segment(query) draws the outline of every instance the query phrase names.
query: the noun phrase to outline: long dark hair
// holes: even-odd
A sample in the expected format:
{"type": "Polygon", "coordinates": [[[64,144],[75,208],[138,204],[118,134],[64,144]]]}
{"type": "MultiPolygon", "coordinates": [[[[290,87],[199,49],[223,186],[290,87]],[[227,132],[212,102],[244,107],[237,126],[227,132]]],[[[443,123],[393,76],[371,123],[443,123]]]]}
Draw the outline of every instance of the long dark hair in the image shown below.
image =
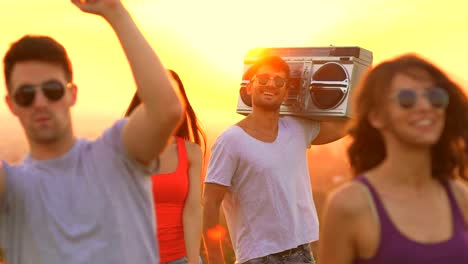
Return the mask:
{"type": "Polygon", "coordinates": [[[468,162],[468,100],[466,95],[459,86],[454,82],[441,70],[433,64],[415,54],[407,54],[391,60],[385,61],[367,72],[360,84],[353,93],[352,103],[354,116],[350,126],[350,134],[352,138],[352,142],[348,148],[348,155],[354,175],[358,175],[375,167],[385,159],[386,155],[385,145],[382,137],[378,130],[371,125],[368,119],[369,112],[378,110],[385,103],[385,99],[389,92],[390,86],[394,76],[401,73],[411,76],[416,68],[429,74],[437,86],[446,90],[449,94],[450,102],[446,109],[446,118],[443,132],[438,142],[431,149],[432,161],[432,176],[439,179],[453,178],[458,175],[466,180],[468,176],[466,171],[468,162]]]}
{"type": "MultiPolygon", "coordinates": [[[[175,136],[177,136],[198,144],[203,150],[205,154],[206,150],[206,135],[204,131],[201,127],[200,123],[189,101],[183,84],[180,78],[177,73],[172,70],[169,70],[170,74],[176,82],[179,89],[180,94],[184,101],[186,107],[186,111],[185,116],[182,123],[176,131],[175,136]]],[[[128,117],[141,102],[140,98],[139,98],[137,93],[135,93],[127,110],[124,115],[128,117]]]]}

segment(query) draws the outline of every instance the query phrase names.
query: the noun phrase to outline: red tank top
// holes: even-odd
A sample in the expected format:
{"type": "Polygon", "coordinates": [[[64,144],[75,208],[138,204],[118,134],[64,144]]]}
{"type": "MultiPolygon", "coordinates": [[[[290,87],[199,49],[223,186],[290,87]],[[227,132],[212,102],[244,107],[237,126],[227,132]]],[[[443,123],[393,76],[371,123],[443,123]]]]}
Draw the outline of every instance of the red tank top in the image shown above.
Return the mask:
{"type": "Polygon", "coordinates": [[[183,211],[185,202],[188,192],[188,159],[184,139],[178,137],[176,138],[178,157],[178,163],[175,172],[164,174],[156,174],[152,176],[153,189],[153,193],[157,223],[157,237],[159,242],[160,258],[160,262],[166,262],[184,257],[186,256],[186,251],[184,239],[183,222],[183,211]]]}

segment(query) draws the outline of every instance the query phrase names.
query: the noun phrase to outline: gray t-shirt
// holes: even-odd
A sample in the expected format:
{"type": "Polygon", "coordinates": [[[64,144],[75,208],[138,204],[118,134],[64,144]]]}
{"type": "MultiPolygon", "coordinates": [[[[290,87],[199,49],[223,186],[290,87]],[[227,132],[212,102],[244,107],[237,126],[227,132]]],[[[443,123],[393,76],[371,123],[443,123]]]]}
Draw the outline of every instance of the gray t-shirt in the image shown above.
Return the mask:
{"type": "Polygon", "coordinates": [[[283,251],[318,239],[318,220],[312,194],[306,155],[306,150],[319,132],[320,127],[318,122],[290,117],[280,118],[278,135],[275,141],[271,143],[262,142],[248,135],[243,129],[236,125],[229,128],[219,137],[213,146],[211,157],[205,182],[228,186],[229,190],[223,201],[223,207],[229,231],[236,255],[238,264],[252,259],[283,251]]]}
{"type": "Polygon", "coordinates": [[[151,190],[150,171],[129,158],[124,149],[122,141],[122,129],[126,119],[117,122],[95,141],[77,140],[71,150],[59,158],[41,161],[27,157],[21,165],[13,166],[3,162],[3,167],[6,178],[6,194],[0,209],[0,246],[5,250],[7,264],[77,264],[158,263],[159,259],[157,242],[155,235],[155,224],[151,190]]]}

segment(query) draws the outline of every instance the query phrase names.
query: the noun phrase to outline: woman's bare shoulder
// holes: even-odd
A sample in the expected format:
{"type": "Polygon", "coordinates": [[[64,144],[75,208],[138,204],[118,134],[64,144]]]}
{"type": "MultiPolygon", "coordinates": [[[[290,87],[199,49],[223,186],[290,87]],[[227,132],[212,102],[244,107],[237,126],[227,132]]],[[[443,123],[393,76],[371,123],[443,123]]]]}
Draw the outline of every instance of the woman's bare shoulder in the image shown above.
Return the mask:
{"type": "Polygon", "coordinates": [[[185,140],[185,142],[187,153],[192,154],[201,154],[201,149],[200,145],[197,144],[191,141],[185,140]]]}
{"type": "Polygon", "coordinates": [[[453,192],[459,206],[462,210],[467,221],[468,223],[468,184],[466,181],[458,180],[450,180],[449,182],[451,187],[452,187],[453,192]]]}
{"type": "Polygon", "coordinates": [[[336,210],[347,216],[358,216],[370,209],[370,197],[368,189],[362,183],[355,181],[351,181],[346,183],[339,187],[335,190],[330,193],[328,197],[327,202],[329,209],[336,210]]]}

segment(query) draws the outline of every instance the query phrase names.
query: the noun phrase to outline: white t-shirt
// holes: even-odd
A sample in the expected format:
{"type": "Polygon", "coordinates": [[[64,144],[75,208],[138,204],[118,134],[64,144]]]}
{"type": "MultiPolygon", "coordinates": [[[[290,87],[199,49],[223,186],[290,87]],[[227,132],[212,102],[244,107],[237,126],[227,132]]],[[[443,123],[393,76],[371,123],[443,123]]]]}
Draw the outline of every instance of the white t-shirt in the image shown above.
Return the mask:
{"type": "Polygon", "coordinates": [[[155,235],[154,207],[152,202],[151,175],[154,171],[149,171],[130,159],[124,150],[122,139],[122,129],[126,120],[120,120],[95,141],[77,140],[71,150],[56,159],[40,161],[29,157],[21,164],[15,167],[3,162],[6,181],[6,192],[0,210],[0,245],[4,250],[8,264],[77,264],[132,263],[151,264],[158,263],[158,247],[155,235]]]}
{"type": "Polygon", "coordinates": [[[222,205],[237,259],[237,263],[279,252],[307,243],[318,240],[318,219],[312,195],[311,186],[307,163],[306,150],[319,132],[320,126],[318,122],[291,117],[282,117],[279,121],[278,135],[274,142],[268,143],[255,139],[238,126],[234,125],[227,129],[217,140],[212,148],[212,153],[205,182],[229,186],[229,190],[224,199],[222,205]]]}

